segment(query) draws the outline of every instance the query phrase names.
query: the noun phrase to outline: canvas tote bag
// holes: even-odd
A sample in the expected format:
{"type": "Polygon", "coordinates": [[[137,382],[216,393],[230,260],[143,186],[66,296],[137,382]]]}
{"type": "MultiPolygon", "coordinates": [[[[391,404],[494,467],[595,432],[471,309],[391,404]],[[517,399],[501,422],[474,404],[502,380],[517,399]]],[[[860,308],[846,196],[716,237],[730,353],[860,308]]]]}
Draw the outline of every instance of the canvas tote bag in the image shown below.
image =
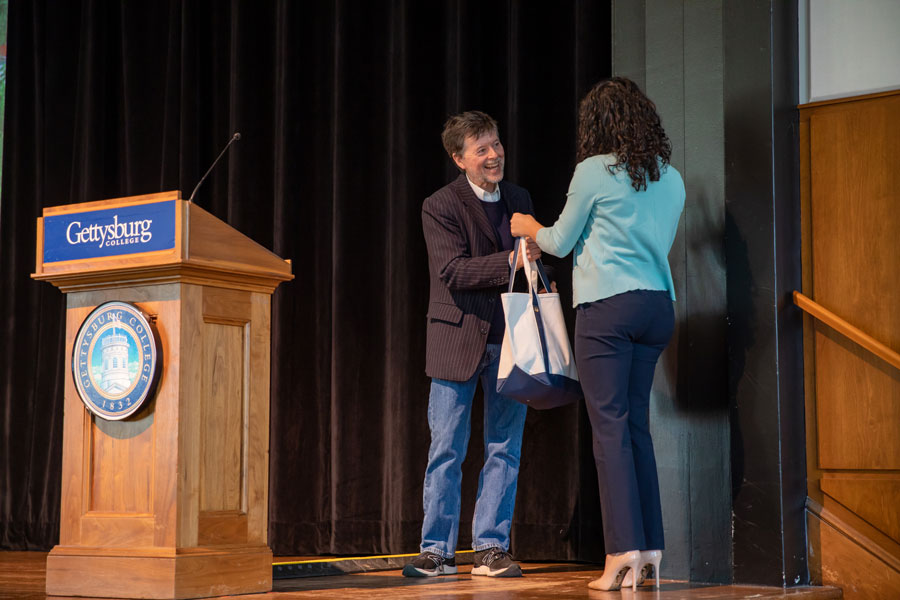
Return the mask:
{"type": "Polygon", "coordinates": [[[514,253],[522,256],[528,287],[528,292],[512,292],[516,270],[514,261],[511,271],[508,292],[501,294],[506,326],[501,350],[496,391],[536,409],[547,409],[569,404],[580,399],[582,394],[560,304],[559,294],[550,292],[550,284],[540,260],[532,262],[527,259],[522,238],[517,238],[514,253]],[[537,294],[537,279],[539,275],[547,292],[537,294]]]}

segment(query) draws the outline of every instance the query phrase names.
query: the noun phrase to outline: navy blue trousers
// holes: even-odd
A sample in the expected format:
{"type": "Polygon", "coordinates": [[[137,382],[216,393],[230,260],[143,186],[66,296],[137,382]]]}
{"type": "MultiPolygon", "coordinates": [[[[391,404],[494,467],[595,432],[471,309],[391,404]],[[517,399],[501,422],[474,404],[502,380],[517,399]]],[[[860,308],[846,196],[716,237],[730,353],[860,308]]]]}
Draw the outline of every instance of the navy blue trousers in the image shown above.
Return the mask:
{"type": "Polygon", "coordinates": [[[665,548],[657,470],[649,423],[650,392],[657,360],[671,338],[674,327],[674,309],[667,291],[636,290],[577,306],[575,335],[575,357],[593,433],[593,450],[598,478],[606,553],[665,548]]]}

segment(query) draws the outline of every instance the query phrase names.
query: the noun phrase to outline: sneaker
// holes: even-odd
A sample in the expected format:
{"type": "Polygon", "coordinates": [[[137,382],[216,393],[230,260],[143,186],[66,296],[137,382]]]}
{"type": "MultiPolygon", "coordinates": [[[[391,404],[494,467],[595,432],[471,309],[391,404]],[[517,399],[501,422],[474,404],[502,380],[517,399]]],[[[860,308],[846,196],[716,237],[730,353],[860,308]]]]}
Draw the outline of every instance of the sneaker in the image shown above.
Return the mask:
{"type": "Polygon", "coordinates": [[[457,574],[457,568],[454,557],[446,559],[439,555],[431,552],[425,551],[420,554],[403,568],[402,574],[407,577],[429,577],[441,575],[457,574]]]}
{"type": "Polygon", "coordinates": [[[491,577],[521,577],[522,573],[521,568],[512,559],[511,555],[507,552],[498,547],[492,547],[485,550],[475,552],[473,568],[471,572],[472,575],[481,575],[491,577]]]}

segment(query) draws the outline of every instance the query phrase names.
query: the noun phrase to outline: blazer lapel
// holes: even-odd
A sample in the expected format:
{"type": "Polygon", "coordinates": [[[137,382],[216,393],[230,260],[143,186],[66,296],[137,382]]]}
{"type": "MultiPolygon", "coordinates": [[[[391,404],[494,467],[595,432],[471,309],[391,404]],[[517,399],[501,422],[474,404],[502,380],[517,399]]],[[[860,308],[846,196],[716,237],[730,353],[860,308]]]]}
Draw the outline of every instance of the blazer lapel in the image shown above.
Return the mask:
{"type": "Polygon", "coordinates": [[[501,181],[498,185],[501,193],[501,200],[504,204],[508,215],[510,217],[516,212],[521,212],[518,208],[518,203],[514,201],[505,181],[501,181]]]}
{"type": "MultiPolygon", "coordinates": [[[[467,180],[465,173],[462,173],[453,184],[458,197],[460,198],[479,229],[491,242],[495,250],[499,249],[499,244],[493,227],[488,219],[479,199],[478,199],[467,180]]],[[[503,195],[501,191],[501,199],[503,195]]]]}

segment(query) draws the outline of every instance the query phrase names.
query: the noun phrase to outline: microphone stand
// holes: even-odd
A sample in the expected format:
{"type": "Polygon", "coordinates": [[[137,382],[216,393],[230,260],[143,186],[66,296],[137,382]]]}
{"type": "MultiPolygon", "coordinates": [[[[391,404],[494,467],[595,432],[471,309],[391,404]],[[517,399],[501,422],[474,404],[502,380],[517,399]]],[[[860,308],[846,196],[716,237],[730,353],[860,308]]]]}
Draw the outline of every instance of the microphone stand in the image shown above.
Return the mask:
{"type": "Polygon", "coordinates": [[[239,132],[235,132],[232,137],[214,161],[207,171],[199,181],[193,190],[187,202],[192,202],[198,190],[202,184],[222,157],[234,142],[241,139],[241,135],[239,132]]]}

